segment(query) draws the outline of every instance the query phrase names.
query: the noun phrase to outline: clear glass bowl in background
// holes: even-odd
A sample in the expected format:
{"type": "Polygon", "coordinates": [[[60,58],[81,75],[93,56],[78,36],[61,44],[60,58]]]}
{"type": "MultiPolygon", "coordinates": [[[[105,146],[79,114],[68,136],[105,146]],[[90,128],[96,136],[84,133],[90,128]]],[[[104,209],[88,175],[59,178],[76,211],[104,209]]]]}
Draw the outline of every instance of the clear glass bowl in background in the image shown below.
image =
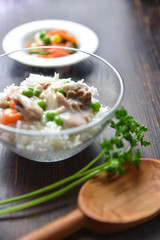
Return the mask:
{"type": "Polygon", "coordinates": [[[46,76],[54,76],[55,72],[59,74],[60,78],[70,78],[75,81],[83,79],[87,85],[96,87],[98,89],[99,95],[98,99],[103,107],[108,106],[110,110],[105,115],[98,119],[85,125],[78,127],[62,130],[58,132],[43,132],[18,129],[0,124],[0,142],[11,150],[19,155],[32,160],[44,162],[50,162],[63,160],[72,156],[80,152],[92,143],[95,139],[103,130],[107,125],[108,120],[112,118],[116,109],[120,106],[124,93],[124,84],[120,75],[112,65],[97,55],[85,52],[81,50],[68,48],[63,49],[74,50],[73,55],[58,58],[46,59],[39,58],[35,56],[28,55],[28,51],[34,48],[25,48],[27,49],[18,50],[14,52],[3,54],[0,57],[0,80],[1,78],[0,92],[2,92],[6,86],[13,84],[18,85],[29,76],[30,73],[38,74],[46,76]],[[72,140],[68,142],[67,146],[63,141],[71,136],[72,140]],[[77,138],[81,140],[77,142],[77,138]]]}

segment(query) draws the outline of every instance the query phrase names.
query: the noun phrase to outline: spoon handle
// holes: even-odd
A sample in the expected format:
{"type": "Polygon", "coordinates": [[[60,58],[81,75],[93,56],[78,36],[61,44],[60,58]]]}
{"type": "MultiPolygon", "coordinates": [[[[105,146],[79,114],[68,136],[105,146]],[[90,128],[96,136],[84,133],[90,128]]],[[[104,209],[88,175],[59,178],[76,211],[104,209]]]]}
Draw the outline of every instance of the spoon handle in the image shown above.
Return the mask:
{"type": "Polygon", "coordinates": [[[84,215],[78,208],[73,211],[69,213],[63,217],[57,219],[38,229],[37,229],[30,233],[18,239],[19,240],[52,240],[50,239],[58,240],[62,239],[79,230],[85,226],[86,222],[86,220],[84,215]]]}

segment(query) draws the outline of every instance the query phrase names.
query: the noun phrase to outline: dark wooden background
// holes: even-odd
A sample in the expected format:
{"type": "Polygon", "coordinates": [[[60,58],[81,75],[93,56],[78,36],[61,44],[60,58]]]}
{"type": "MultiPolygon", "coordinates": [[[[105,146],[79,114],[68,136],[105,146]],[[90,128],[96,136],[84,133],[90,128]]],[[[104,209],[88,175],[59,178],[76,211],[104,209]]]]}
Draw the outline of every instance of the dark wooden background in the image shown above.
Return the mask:
{"type": "MultiPolygon", "coordinates": [[[[3,38],[9,31],[17,26],[31,21],[45,19],[61,19],[74,21],[86,25],[95,31],[99,37],[100,43],[99,47],[96,53],[107,60],[116,67],[124,79],[125,85],[125,93],[123,104],[129,112],[141,123],[146,125],[149,129],[147,137],[153,144],[142,152],[142,156],[160,159],[160,113],[159,109],[160,99],[160,4],[158,0],[129,0],[45,0],[0,0],[0,53],[3,53],[1,45],[3,38]]],[[[109,130],[106,128],[102,135],[88,148],[76,156],[61,162],[53,163],[39,163],[28,160],[18,156],[0,145],[0,199],[14,196],[34,190],[47,185],[66,176],[73,173],[79,169],[92,159],[99,151],[99,147],[98,142],[105,136],[109,137],[109,130]]],[[[7,216],[0,217],[0,240],[14,240],[23,235],[67,213],[76,207],[76,200],[79,187],[57,199],[25,211],[7,216]]],[[[102,235],[96,234],[84,229],[70,236],[67,240],[119,240],[136,239],[155,240],[160,239],[160,215],[151,220],[130,230],[120,233],[109,235],[102,235]]]]}

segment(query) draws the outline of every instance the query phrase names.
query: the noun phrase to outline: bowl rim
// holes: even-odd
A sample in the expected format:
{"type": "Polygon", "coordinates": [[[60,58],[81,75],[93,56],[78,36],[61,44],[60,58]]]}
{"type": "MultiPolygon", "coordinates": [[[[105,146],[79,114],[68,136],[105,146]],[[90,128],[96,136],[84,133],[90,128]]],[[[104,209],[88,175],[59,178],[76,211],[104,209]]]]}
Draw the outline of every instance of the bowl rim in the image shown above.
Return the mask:
{"type": "Polygon", "coordinates": [[[124,82],[120,74],[114,66],[106,60],[96,54],[85,51],[81,49],[67,47],[53,46],[43,46],[39,47],[34,47],[24,48],[1,54],[0,57],[1,58],[8,56],[17,52],[27,51],[28,50],[42,48],[54,48],[65,49],[69,50],[76,51],[87,54],[89,58],[89,56],[91,56],[98,59],[108,66],[115,73],[118,78],[120,86],[120,93],[118,98],[114,106],[101,117],[82,126],[67,129],[63,129],[57,132],[58,131],[48,132],[41,132],[41,130],[29,130],[19,129],[1,124],[0,125],[0,130],[2,130],[8,132],[22,135],[33,136],[58,136],[66,134],[73,134],[80,133],[96,126],[97,125],[107,121],[108,120],[112,117],[115,111],[120,105],[122,101],[124,95],[124,91],[125,85],[124,87],[124,82]]]}

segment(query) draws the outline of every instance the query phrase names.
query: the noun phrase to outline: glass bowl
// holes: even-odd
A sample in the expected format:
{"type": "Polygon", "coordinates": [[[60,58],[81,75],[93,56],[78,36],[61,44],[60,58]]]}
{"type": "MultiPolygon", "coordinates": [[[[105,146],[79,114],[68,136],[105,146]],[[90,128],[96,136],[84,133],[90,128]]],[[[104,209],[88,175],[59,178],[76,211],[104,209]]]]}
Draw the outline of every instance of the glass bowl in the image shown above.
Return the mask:
{"type": "MultiPolygon", "coordinates": [[[[51,77],[59,76],[60,79],[66,80],[70,79],[76,82],[83,79],[85,84],[86,84],[93,89],[98,89],[98,95],[96,100],[101,104],[103,111],[95,118],[83,125],[64,129],[56,130],[50,126],[46,128],[42,129],[38,127],[24,127],[21,130],[21,124],[17,124],[16,127],[12,125],[0,124],[0,142],[12,151],[19,155],[34,161],[47,162],[51,162],[63,160],[73,156],[81,151],[94,142],[95,138],[97,138],[107,125],[108,121],[112,118],[116,109],[120,106],[124,92],[124,83],[119,73],[112,65],[102,58],[94,54],[82,51],[78,49],[61,47],[48,47],[46,48],[59,49],[63,49],[67,51],[72,51],[72,55],[55,58],[43,58],[33,55],[27,53],[31,50],[33,51],[36,49],[32,47],[0,55],[0,65],[1,69],[0,74],[1,83],[0,90],[0,106],[2,102],[4,89],[8,89],[7,86],[18,86],[31,75],[35,77],[40,77],[36,75],[51,77]]],[[[46,47],[41,48],[41,50],[45,50],[46,47]]]]}

